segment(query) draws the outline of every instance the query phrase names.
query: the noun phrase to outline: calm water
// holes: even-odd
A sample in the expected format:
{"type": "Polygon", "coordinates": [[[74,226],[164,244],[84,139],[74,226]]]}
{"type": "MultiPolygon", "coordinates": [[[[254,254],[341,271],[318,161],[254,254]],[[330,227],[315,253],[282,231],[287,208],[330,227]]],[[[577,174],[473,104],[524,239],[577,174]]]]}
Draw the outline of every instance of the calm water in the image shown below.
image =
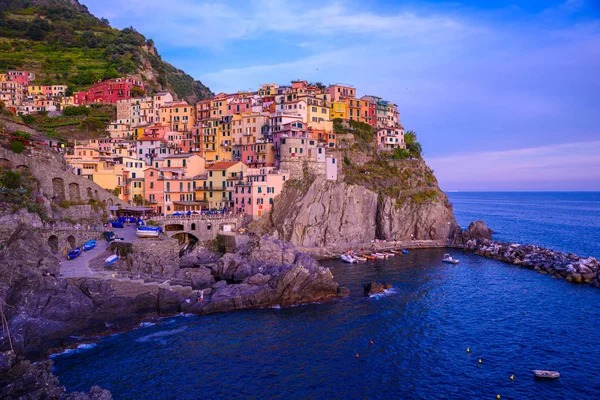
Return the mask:
{"type": "Polygon", "coordinates": [[[584,285],[575,285],[495,261],[456,251],[452,254],[462,260],[459,266],[441,264],[443,250],[420,250],[388,260],[350,266],[337,262],[326,262],[340,283],[351,288],[351,298],[326,303],[285,309],[254,310],[202,317],[179,317],[160,320],[156,324],[104,339],[93,347],[54,357],[55,371],[68,390],[87,390],[94,384],[110,389],[116,399],[153,398],[184,399],[213,398],[345,398],[494,399],[498,393],[505,399],[600,399],[600,346],[597,339],[600,322],[600,291],[584,285]],[[372,280],[391,281],[394,291],[380,297],[363,298],[362,283],[372,280]],[[553,369],[561,372],[561,378],[554,381],[535,381],[531,369],[553,369]]]}
{"type": "Polygon", "coordinates": [[[572,252],[579,255],[600,257],[600,192],[559,192],[485,193],[461,192],[459,193],[447,193],[453,206],[458,223],[463,227],[467,227],[470,222],[481,219],[495,232],[493,239],[539,245],[566,252],[572,252]]]}

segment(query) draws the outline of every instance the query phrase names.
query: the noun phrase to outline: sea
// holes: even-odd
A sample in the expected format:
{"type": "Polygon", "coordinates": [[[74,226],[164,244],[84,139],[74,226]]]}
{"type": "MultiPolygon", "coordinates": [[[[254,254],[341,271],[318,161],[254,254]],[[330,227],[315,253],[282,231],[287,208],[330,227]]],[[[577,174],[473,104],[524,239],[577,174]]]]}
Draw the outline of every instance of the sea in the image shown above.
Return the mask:
{"type": "MultiPolygon", "coordinates": [[[[448,251],[461,262],[457,265],[442,264],[444,249],[420,249],[388,259],[349,265],[336,260],[324,262],[340,284],[351,289],[348,298],[288,308],[272,308],[206,316],[180,315],[142,323],[134,330],[107,337],[54,356],[54,371],[68,391],[86,391],[95,384],[110,390],[116,399],[282,398],[289,399],[359,398],[368,399],[496,399],[499,394],[502,399],[600,399],[600,348],[598,341],[600,290],[584,285],[576,285],[525,269],[457,250],[448,251]],[[394,287],[381,295],[364,297],[362,284],[372,281],[389,281],[394,287]],[[562,376],[556,380],[536,380],[533,369],[558,370],[562,376]]],[[[463,226],[476,219],[483,219],[495,232],[495,239],[535,244],[585,255],[599,255],[600,193],[449,193],[458,221],[463,226]]]]}

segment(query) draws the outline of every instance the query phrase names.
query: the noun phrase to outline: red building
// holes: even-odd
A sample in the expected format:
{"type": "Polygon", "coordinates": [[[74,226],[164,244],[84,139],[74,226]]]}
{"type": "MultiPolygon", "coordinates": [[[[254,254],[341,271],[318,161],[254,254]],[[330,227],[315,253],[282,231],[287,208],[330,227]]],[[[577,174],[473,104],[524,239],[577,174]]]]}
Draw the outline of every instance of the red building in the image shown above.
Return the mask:
{"type": "Polygon", "coordinates": [[[108,103],[115,104],[119,100],[132,98],[131,91],[134,88],[144,89],[143,82],[129,78],[117,78],[96,83],[92,87],[85,91],[78,92],[74,94],[74,103],[80,105],[95,103],[108,103]]]}

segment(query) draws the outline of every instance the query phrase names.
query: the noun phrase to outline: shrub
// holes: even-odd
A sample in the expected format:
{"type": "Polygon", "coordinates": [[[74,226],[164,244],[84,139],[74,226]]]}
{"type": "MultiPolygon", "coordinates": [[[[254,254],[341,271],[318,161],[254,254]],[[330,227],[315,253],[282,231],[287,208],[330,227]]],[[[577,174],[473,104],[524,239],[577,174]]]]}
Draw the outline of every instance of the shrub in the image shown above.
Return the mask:
{"type": "Polygon", "coordinates": [[[5,187],[9,189],[19,189],[22,185],[22,176],[20,173],[10,170],[5,170],[0,177],[0,184],[5,187]]]}
{"type": "Polygon", "coordinates": [[[21,141],[17,140],[13,140],[11,144],[11,150],[15,153],[20,154],[24,151],[25,147],[25,146],[21,141]]]}
{"type": "Polygon", "coordinates": [[[90,110],[85,106],[66,106],[63,111],[63,115],[68,116],[86,116],[89,114],[90,110]]]}
{"type": "Polygon", "coordinates": [[[343,161],[346,166],[350,166],[351,164],[351,163],[348,157],[346,156],[345,155],[343,161]]]}

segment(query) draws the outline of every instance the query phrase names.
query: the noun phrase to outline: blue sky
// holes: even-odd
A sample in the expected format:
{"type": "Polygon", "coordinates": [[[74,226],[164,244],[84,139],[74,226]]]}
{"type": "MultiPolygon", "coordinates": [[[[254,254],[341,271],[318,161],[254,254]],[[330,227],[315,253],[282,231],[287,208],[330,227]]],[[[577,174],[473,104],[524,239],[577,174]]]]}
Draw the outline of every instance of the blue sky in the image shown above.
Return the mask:
{"type": "Polygon", "coordinates": [[[286,83],[298,78],[327,83],[343,82],[355,85],[359,94],[377,94],[398,104],[405,128],[417,132],[425,150],[425,157],[445,190],[600,190],[600,0],[526,1],[402,1],[256,0],[234,1],[156,0],[83,0],[93,14],[106,18],[117,28],[132,26],[149,38],[153,38],[163,58],[205,83],[215,92],[230,92],[257,87],[266,82],[286,83]]]}

